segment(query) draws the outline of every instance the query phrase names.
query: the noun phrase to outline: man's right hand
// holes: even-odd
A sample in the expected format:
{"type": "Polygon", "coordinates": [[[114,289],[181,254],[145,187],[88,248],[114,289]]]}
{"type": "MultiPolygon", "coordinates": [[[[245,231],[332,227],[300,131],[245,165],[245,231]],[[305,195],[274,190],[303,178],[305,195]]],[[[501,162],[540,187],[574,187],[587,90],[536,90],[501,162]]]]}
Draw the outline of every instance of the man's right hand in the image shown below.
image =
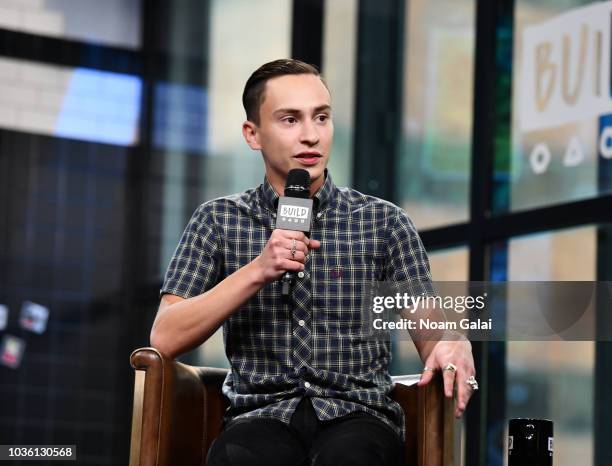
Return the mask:
{"type": "Polygon", "coordinates": [[[277,229],[274,230],[261,254],[246,266],[239,269],[202,294],[186,299],[178,296],[164,295],[151,332],[151,345],[173,358],[194,348],[206,341],[223,323],[231,315],[261,289],[263,285],[278,279],[287,271],[298,272],[304,268],[304,263],[309,250],[319,248],[321,243],[306,237],[303,232],[277,229]],[[295,239],[295,255],[290,254],[295,239]]]}
{"type": "Polygon", "coordinates": [[[252,262],[259,268],[265,283],[269,283],[280,279],[283,274],[288,271],[293,272],[298,272],[304,269],[304,263],[310,250],[319,248],[321,244],[318,240],[310,239],[302,232],[289,230],[275,229],[269,239],[261,254],[252,262]],[[291,253],[295,240],[295,255],[291,253]]]}

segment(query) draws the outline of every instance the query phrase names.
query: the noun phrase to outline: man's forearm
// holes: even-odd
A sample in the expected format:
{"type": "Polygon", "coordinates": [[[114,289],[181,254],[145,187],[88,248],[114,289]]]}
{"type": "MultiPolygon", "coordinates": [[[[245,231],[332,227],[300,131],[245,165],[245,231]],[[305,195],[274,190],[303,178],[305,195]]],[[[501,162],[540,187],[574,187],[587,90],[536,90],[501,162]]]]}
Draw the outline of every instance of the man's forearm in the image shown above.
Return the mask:
{"type": "Polygon", "coordinates": [[[435,308],[428,309],[422,307],[417,309],[415,314],[413,310],[403,310],[402,317],[414,319],[415,315],[422,319],[427,320],[430,322],[440,324],[434,326],[430,329],[422,329],[418,326],[414,329],[409,331],[418,353],[422,361],[425,362],[436,344],[442,340],[464,340],[468,341],[466,337],[459,332],[446,329],[444,324],[448,322],[445,314],[443,310],[435,308]]]}
{"type": "Polygon", "coordinates": [[[422,362],[426,361],[427,358],[435,345],[439,340],[434,341],[414,339],[413,337],[413,341],[422,362]]]}
{"type": "Polygon", "coordinates": [[[256,259],[223,280],[207,292],[197,296],[170,304],[159,311],[151,331],[151,345],[170,357],[173,358],[202,344],[222,325],[225,320],[243,304],[260,290],[265,284],[257,264],[256,259]]]}

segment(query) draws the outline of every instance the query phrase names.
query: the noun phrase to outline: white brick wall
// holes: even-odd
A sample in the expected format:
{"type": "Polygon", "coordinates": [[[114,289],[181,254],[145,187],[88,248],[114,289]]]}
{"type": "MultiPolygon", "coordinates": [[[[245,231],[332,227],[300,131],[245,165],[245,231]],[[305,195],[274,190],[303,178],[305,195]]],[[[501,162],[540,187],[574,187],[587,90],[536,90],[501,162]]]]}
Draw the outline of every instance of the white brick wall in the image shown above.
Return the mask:
{"type": "Polygon", "coordinates": [[[54,36],[59,36],[63,35],[65,31],[64,24],[64,18],[62,13],[29,11],[26,10],[23,15],[23,30],[30,31],[40,34],[54,36]]]}
{"type": "Polygon", "coordinates": [[[57,115],[40,111],[33,109],[23,108],[16,111],[16,125],[19,129],[31,132],[39,132],[43,134],[53,134],[57,120],[57,115]]]}
{"type": "Polygon", "coordinates": [[[128,145],[135,144],[138,140],[138,125],[140,102],[139,81],[133,77],[112,73],[80,69],[74,69],[0,57],[0,127],[33,133],[60,136],[91,141],[128,145]]]}
{"type": "Polygon", "coordinates": [[[4,60],[0,59],[0,79],[4,79],[13,80],[18,77],[19,70],[19,66],[14,62],[16,61],[4,60]]]}
{"type": "Polygon", "coordinates": [[[22,31],[34,34],[75,39],[122,46],[135,49],[140,47],[140,10],[141,0],[53,0],[52,2],[43,0],[0,0],[0,28],[22,31]]]}
{"type": "Polygon", "coordinates": [[[15,109],[4,105],[0,105],[0,127],[16,127],[16,113],[15,109]]]}
{"type": "Polygon", "coordinates": [[[31,87],[42,88],[57,88],[62,82],[60,75],[64,75],[65,79],[64,82],[68,80],[72,74],[70,69],[46,65],[45,64],[25,61],[18,62],[18,76],[20,83],[28,85],[34,85],[31,87]]]}
{"type": "Polygon", "coordinates": [[[0,25],[6,28],[26,31],[45,35],[60,36],[64,33],[64,18],[61,12],[49,10],[45,10],[44,4],[44,0],[0,0],[0,25]]]}
{"type": "Polygon", "coordinates": [[[45,0],[0,0],[0,6],[4,6],[8,8],[21,9],[39,9],[43,8],[45,0]]]}
{"type": "Polygon", "coordinates": [[[17,108],[25,108],[34,106],[38,98],[38,94],[37,89],[34,88],[20,87],[13,82],[4,84],[0,91],[0,104],[17,108]]]}
{"type": "Polygon", "coordinates": [[[40,91],[39,98],[39,104],[41,108],[49,111],[53,111],[55,109],[61,108],[65,98],[64,94],[58,91],[54,90],[46,90],[44,89],[40,91]]]}
{"type": "Polygon", "coordinates": [[[8,29],[20,29],[22,26],[22,12],[16,9],[8,8],[0,3],[0,27],[8,29]]]}

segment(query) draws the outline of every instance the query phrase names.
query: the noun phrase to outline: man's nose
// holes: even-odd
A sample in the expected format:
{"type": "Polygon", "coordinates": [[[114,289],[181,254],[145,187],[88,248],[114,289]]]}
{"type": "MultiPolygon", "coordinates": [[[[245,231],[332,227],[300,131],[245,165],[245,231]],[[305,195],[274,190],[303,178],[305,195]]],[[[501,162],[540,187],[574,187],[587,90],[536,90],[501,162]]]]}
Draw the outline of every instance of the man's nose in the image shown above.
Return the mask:
{"type": "Polygon", "coordinates": [[[300,138],[301,142],[313,145],[319,142],[319,134],[315,124],[311,121],[307,121],[302,125],[301,138],[300,138]]]}

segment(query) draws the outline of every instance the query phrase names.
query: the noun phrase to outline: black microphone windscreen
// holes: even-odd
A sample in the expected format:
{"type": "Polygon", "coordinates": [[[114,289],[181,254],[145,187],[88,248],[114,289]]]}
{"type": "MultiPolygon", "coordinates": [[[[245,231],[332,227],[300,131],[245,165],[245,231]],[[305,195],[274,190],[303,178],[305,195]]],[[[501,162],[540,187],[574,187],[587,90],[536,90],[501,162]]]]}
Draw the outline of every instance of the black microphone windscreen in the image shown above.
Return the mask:
{"type": "Polygon", "coordinates": [[[309,198],[310,176],[308,171],[304,169],[293,169],[289,171],[286,182],[284,195],[290,197],[309,198]]]}

